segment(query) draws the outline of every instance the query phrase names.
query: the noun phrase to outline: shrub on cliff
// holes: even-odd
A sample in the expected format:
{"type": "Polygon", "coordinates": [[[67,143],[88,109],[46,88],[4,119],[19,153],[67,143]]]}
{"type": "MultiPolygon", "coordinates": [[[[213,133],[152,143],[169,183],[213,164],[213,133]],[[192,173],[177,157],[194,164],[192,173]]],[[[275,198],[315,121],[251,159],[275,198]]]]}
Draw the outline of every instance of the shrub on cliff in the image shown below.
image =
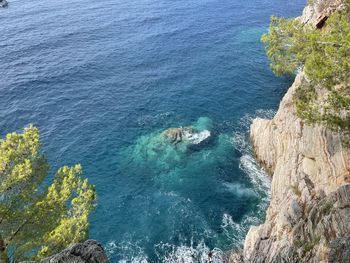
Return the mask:
{"type": "Polygon", "coordinates": [[[304,69],[305,75],[303,83],[296,93],[296,103],[298,116],[308,123],[322,123],[328,128],[334,131],[341,132],[348,140],[350,133],[350,16],[350,0],[345,0],[343,10],[334,12],[325,22],[322,28],[318,29],[308,24],[302,24],[298,19],[286,19],[278,17],[272,17],[268,34],[263,35],[262,40],[267,46],[266,48],[267,54],[271,61],[271,68],[277,75],[288,74],[294,74],[299,70],[304,69]]]}
{"type": "Polygon", "coordinates": [[[76,165],[72,167],[64,166],[57,171],[51,184],[44,181],[48,174],[49,168],[45,157],[40,152],[40,141],[38,129],[30,125],[21,133],[9,133],[4,140],[0,140],[0,262],[4,263],[32,259],[39,259],[57,252],[67,247],[70,243],[83,241],[87,238],[88,224],[88,215],[95,205],[96,196],[94,187],[85,180],[81,180],[81,165],[76,165]]]}

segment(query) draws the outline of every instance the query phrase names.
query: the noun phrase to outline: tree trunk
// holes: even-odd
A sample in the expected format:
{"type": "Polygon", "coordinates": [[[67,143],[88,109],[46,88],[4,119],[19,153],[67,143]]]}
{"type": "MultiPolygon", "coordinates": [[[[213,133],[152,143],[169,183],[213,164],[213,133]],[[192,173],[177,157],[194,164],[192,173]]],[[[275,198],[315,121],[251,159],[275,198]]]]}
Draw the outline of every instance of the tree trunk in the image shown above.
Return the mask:
{"type": "Polygon", "coordinates": [[[7,254],[6,252],[6,248],[5,243],[1,235],[0,236],[0,263],[9,263],[9,259],[7,254]]]}

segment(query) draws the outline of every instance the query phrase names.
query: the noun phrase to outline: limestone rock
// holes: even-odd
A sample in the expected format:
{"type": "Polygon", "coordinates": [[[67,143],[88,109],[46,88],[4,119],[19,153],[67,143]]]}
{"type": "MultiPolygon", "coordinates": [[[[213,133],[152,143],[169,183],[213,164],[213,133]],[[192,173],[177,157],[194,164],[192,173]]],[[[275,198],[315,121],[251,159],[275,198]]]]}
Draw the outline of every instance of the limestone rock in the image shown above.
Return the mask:
{"type": "Polygon", "coordinates": [[[165,136],[169,139],[170,139],[172,143],[176,143],[175,144],[180,142],[183,140],[185,133],[193,134],[193,129],[189,127],[184,127],[186,128],[170,128],[165,131],[165,136]]]}
{"type": "Polygon", "coordinates": [[[243,259],[242,255],[241,255],[238,253],[231,253],[225,260],[225,262],[234,263],[244,263],[244,259],[243,259]]]}
{"type": "Polygon", "coordinates": [[[306,6],[300,19],[303,23],[308,23],[313,25],[314,26],[319,28],[323,26],[324,23],[330,15],[334,11],[343,7],[342,2],[342,0],[313,0],[310,5],[306,6]]]}
{"type": "MultiPolygon", "coordinates": [[[[257,160],[272,177],[271,201],[267,213],[265,221],[261,226],[252,226],[246,237],[243,254],[245,263],[276,263],[289,262],[308,263],[331,262],[349,262],[350,238],[350,149],[343,146],[340,136],[319,125],[309,126],[297,117],[294,96],[296,90],[302,83],[303,71],[296,76],[295,81],[282,100],[278,112],[272,120],[256,119],[252,123],[250,136],[257,160]]],[[[303,22],[318,27],[322,21],[335,10],[342,8],[341,0],[316,0],[304,10],[303,16],[298,18],[303,22]]]]}
{"type": "MultiPolygon", "coordinates": [[[[108,263],[108,259],[103,248],[97,241],[92,240],[88,240],[83,243],[72,244],[68,248],[57,254],[42,260],[38,263],[108,263]]],[[[21,262],[24,263],[36,263],[34,262],[21,262]]]]}
{"type": "Polygon", "coordinates": [[[350,262],[350,235],[347,236],[342,238],[339,238],[335,240],[330,243],[330,251],[329,255],[328,260],[329,263],[348,262],[350,262]]]}

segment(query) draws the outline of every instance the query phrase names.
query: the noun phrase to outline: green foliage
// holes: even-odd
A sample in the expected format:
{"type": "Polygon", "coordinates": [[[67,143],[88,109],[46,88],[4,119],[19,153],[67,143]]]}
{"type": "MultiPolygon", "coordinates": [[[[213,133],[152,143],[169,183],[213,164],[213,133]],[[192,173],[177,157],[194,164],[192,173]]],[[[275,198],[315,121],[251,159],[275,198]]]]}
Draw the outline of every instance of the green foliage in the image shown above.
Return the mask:
{"type": "Polygon", "coordinates": [[[303,246],[305,253],[307,253],[312,250],[313,250],[314,247],[320,243],[320,238],[318,235],[317,237],[310,241],[305,243],[304,248],[303,246]]]}
{"type": "Polygon", "coordinates": [[[301,196],[301,191],[299,189],[298,184],[294,184],[290,186],[292,191],[293,191],[293,193],[299,197],[301,196]]]}
{"type": "Polygon", "coordinates": [[[72,167],[64,166],[58,170],[51,185],[42,182],[48,175],[49,168],[46,159],[40,152],[40,141],[38,128],[30,126],[21,133],[9,133],[4,140],[0,140],[0,256],[1,262],[14,262],[31,259],[38,259],[50,255],[63,249],[71,243],[82,241],[87,238],[88,230],[88,217],[95,205],[96,196],[94,187],[85,180],[81,180],[81,168],[79,164],[72,167]]]}
{"type": "Polygon", "coordinates": [[[317,29],[309,24],[303,24],[298,20],[272,17],[269,32],[268,34],[263,35],[262,40],[266,45],[267,54],[271,61],[271,67],[275,74],[279,75],[286,74],[294,74],[303,68],[305,73],[303,81],[295,95],[298,116],[304,120],[307,124],[321,123],[333,131],[342,133],[344,137],[349,138],[350,132],[350,43],[350,1],[346,0],[344,10],[333,13],[328,19],[322,29],[317,29]]]}
{"type": "Polygon", "coordinates": [[[292,74],[296,72],[298,68],[301,68],[305,62],[305,58],[304,53],[308,51],[305,50],[306,32],[310,31],[308,26],[303,26],[298,20],[292,19],[286,19],[279,17],[272,16],[269,31],[269,33],[262,36],[262,42],[267,45],[266,52],[271,61],[270,66],[276,75],[288,74],[292,74]]]}
{"type": "Polygon", "coordinates": [[[332,211],[333,206],[333,202],[329,201],[326,202],[322,204],[321,205],[321,209],[320,207],[322,214],[327,215],[332,211]]]}
{"type": "Polygon", "coordinates": [[[319,245],[321,239],[320,236],[316,236],[314,239],[308,240],[298,239],[294,240],[293,244],[295,248],[294,249],[295,253],[298,249],[302,248],[303,254],[305,254],[309,252],[314,249],[315,246],[319,245]]]}

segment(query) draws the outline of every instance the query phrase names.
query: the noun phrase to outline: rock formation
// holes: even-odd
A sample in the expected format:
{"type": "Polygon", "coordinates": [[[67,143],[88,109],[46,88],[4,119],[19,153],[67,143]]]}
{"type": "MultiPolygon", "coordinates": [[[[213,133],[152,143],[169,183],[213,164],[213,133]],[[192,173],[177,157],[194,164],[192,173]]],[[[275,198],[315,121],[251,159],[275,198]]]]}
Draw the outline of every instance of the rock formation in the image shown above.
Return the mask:
{"type": "Polygon", "coordinates": [[[198,144],[209,138],[211,134],[209,130],[203,129],[205,130],[198,130],[191,127],[183,127],[179,128],[170,128],[164,131],[163,133],[164,137],[168,140],[173,144],[177,144],[183,142],[191,144],[198,144]]]}
{"type": "Polygon", "coordinates": [[[9,4],[8,3],[6,0],[0,0],[0,8],[5,7],[9,4]]]}
{"type": "MultiPolygon", "coordinates": [[[[97,242],[93,240],[88,240],[83,243],[72,244],[68,248],[57,254],[45,259],[41,260],[39,263],[108,263],[108,259],[101,245],[97,242]]],[[[39,262],[28,262],[21,262],[24,263],[37,263],[39,262]]]]}
{"type": "Polygon", "coordinates": [[[322,27],[322,26],[327,19],[335,10],[343,8],[342,0],[312,0],[311,3],[304,8],[303,15],[299,18],[303,23],[307,23],[313,25],[313,26],[318,28],[322,27]]]}
{"type": "Polygon", "coordinates": [[[181,142],[185,136],[185,135],[189,134],[193,134],[193,129],[190,127],[186,127],[182,128],[170,128],[165,131],[165,135],[171,142],[176,144],[177,143],[181,142]]]}
{"type": "MultiPolygon", "coordinates": [[[[309,126],[297,117],[293,96],[296,90],[301,84],[303,72],[297,75],[294,83],[282,100],[276,116],[271,120],[255,119],[251,127],[251,140],[257,159],[260,163],[272,177],[272,189],[271,202],[266,215],[265,223],[259,226],[251,228],[246,237],[244,245],[244,250],[241,256],[231,255],[230,262],[268,263],[291,262],[338,262],[350,262],[350,149],[343,146],[340,136],[319,125],[309,126]]],[[[303,14],[299,19],[316,27],[320,27],[332,12],[341,7],[341,1],[333,0],[318,0],[306,7],[303,14]]]]}

